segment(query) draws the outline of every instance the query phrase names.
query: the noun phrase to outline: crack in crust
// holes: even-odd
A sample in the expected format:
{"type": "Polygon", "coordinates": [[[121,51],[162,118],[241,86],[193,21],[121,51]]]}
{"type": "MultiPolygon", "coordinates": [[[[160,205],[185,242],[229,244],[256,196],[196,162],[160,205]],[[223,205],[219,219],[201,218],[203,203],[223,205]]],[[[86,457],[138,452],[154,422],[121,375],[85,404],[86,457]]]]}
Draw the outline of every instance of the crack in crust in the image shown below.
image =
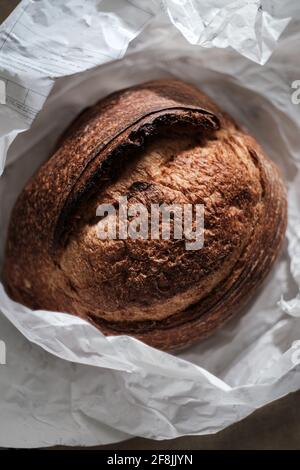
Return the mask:
{"type": "Polygon", "coordinates": [[[182,348],[210,334],[242,309],[262,283],[279,253],[286,227],[286,197],[283,183],[276,167],[265,155],[255,140],[243,131],[205,95],[190,85],[177,81],[161,80],[147,83],[115,93],[84,112],[67,130],[56,152],[38,171],[28,183],[19,197],[12,214],[8,237],[4,273],[6,287],[12,298],[32,308],[65,311],[89,320],[105,334],[130,334],[153,346],[166,350],[182,348]],[[128,195],[128,205],[141,202],[150,208],[151,203],[180,203],[205,204],[205,246],[199,251],[185,251],[184,240],[99,240],[96,234],[96,207],[102,203],[116,203],[118,196],[128,195]]]}

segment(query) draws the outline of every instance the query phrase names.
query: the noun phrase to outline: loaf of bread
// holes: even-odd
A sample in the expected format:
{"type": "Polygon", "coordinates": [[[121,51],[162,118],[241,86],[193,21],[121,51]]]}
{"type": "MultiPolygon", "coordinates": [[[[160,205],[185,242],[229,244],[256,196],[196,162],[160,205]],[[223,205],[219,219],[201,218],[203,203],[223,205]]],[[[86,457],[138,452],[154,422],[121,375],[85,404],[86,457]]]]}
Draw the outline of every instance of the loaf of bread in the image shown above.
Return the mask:
{"type": "Polygon", "coordinates": [[[19,196],[12,213],[7,242],[4,275],[6,290],[13,299],[31,308],[65,312],[79,316],[95,325],[106,335],[131,335],[155,347],[165,350],[179,349],[209,335],[242,309],[253,296],[270,270],[280,250],[285,233],[287,207],[285,189],[277,167],[266,157],[258,143],[204,94],[189,84],[174,80],[157,80],[114,93],[83,112],[64,134],[55,153],[34,175],[19,196]],[[100,239],[97,233],[99,218],[96,214],[98,205],[111,204],[116,207],[119,196],[126,196],[128,204],[141,203],[148,207],[152,204],[202,204],[204,208],[204,244],[202,248],[187,250],[184,239],[100,239]]]}

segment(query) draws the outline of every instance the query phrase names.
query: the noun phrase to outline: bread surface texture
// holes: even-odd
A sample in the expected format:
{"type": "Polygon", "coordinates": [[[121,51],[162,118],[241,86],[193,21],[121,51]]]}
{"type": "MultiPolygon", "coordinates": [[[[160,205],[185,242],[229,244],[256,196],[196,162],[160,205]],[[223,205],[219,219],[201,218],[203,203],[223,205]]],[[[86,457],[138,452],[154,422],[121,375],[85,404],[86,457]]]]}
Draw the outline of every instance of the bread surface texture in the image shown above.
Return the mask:
{"type": "Polygon", "coordinates": [[[280,250],[285,235],[287,211],[285,188],[278,169],[264,153],[257,142],[243,130],[206,95],[189,84],[174,80],[157,80],[116,92],[84,111],[65,132],[55,153],[32,177],[18,198],[12,213],[7,240],[4,273],[5,288],[13,299],[33,309],[67,312],[85,318],[107,335],[129,334],[155,347],[166,350],[181,349],[209,335],[241,310],[253,296],[270,270],[280,250]],[[204,205],[204,243],[201,249],[187,250],[185,239],[131,239],[99,239],[97,208],[108,203],[120,212],[119,199],[126,196],[128,208],[140,203],[150,211],[153,205],[204,205]]]}

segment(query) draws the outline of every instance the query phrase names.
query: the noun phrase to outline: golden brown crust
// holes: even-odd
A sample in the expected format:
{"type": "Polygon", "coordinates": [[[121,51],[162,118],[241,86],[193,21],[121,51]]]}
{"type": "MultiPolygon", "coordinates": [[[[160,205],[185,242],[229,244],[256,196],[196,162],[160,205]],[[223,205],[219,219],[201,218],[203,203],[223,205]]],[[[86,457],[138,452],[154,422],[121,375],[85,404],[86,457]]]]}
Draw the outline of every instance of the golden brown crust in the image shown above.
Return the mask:
{"type": "Polygon", "coordinates": [[[167,350],[180,348],[208,335],[241,309],[259,286],[269,271],[281,247],[286,225],[286,201],[285,190],[277,168],[267,158],[255,140],[243,131],[207,97],[190,85],[177,81],[160,80],[143,84],[111,95],[83,113],[70,127],[56,153],[41,167],[22,192],[14,208],[9,229],[4,272],[7,290],[14,299],[32,308],[65,311],[86,318],[106,334],[130,334],[153,346],[167,350]],[[96,233],[95,214],[99,203],[115,202],[121,195],[126,195],[130,205],[140,201],[149,208],[151,203],[179,203],[204,204],[205,223],[204,248],[192,251],[186,250],[184,240],[99,240],[96,233]]]}

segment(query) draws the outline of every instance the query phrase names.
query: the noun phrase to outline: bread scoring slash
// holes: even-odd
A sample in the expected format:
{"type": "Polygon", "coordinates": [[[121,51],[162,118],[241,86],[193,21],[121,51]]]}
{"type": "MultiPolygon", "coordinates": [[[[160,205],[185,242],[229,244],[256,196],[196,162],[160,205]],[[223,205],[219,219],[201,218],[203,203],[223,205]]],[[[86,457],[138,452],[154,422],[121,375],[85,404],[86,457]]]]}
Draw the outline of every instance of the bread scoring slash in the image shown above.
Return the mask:
{"type": "Polygon", "coordinates": [[[31,308],[67,312],[81,317],[92,323],[106,335],[128,334],[162,350],[175,350],[189,345],[209,335],[241,310],[253,296],[270,270],[280,250],[286,229],[287,205],[285,188],[277,167],[266,156],[257,142],[243,130],[206,95],[188,83],[172,80],[157,80],[116,92],[83,112],[65,133],[56,152],[33,176],[20,195],[13,210],[8,235],[4,271],[6,289],[13,299],[31,308]],[[96,209],[101,204],[114,203],[122,196],[126,196],[130,204],[141,203],[148,207],[152,204],[202,204],[204,208],[204,246],[198,250],[186,250],[184,240],[168,239],[98,239],[96,209]]]}

